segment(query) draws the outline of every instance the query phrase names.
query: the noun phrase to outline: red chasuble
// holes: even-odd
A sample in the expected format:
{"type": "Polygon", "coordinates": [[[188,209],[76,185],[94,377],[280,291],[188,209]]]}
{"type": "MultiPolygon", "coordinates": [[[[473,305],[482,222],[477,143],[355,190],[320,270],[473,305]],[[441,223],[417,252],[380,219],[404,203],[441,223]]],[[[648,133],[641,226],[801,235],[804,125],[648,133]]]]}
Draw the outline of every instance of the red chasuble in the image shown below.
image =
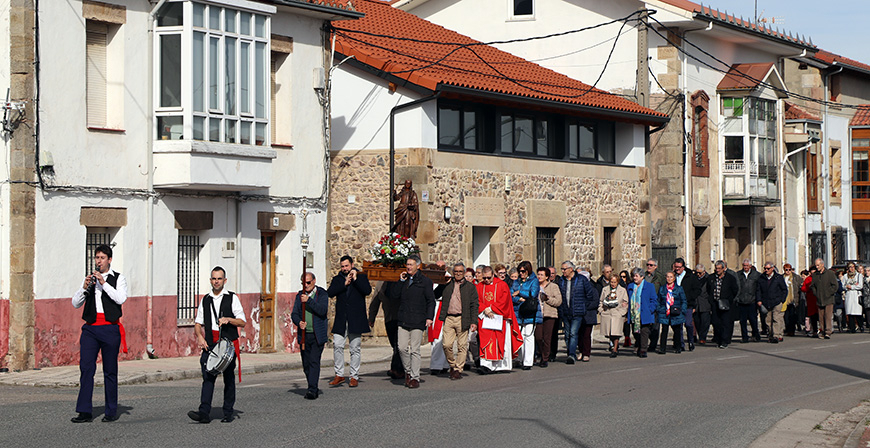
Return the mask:
{"type": "Polygon", "coordinates": [[[494,313],[503,316],[505,320],[502,331],[483,329],[483,320],[479,319],[478,328],[480,343],[480,356],[484,359],[492,361],[498,361],[504,358],[505,336],[508,330],[512,338],[512,353],[511,359],[516,358],[523,344],[523,339],[517,323],[508,285],[496,277],[492,285],[486,285],[482,283],[476,285],[479,297],[479,313],[483,313],[486,308],[491,308],[494,313]],[[510,323],[506,322],[510,318],[510,323]]]}

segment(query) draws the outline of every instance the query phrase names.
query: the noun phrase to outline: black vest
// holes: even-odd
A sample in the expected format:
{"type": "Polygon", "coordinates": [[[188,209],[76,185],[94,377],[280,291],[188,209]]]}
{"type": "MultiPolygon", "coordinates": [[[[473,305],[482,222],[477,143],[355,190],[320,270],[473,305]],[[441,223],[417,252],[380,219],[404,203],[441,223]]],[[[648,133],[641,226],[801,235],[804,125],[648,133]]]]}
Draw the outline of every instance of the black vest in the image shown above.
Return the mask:
{"type": "MultiPolygon", "coordinates": [[[[85,291],[85,301],[83,309],[82,319],[89,324],[96,322],[97,315],[97,311],[95,299],[96,282],[85,291]]],[[[102,290],[101,298],[104,312],[105,320],[111,322],[117,322],[122,315],[122,309],[121,305],[112,300],[106,292],[102,290]]],[[[109,275],[105,277],[105,281],[114,288],[116,286],[118,275],[109,275]]]]}
{"type": "MultiPolygon", "coordinates": [[[[213,337],[212,330],[213,304],[214,300],[210,294],[207,294],[202,298],[205,339],[210,347],[217,343],[213,337]]],[[[233,296],[236,294],[232,292],[227,292],[222,295],[222,299],[220,309],[216,310],[218,314],[218,318],[224,317],[235,318],[232,308],[233,296]]],[[[221,325],[220,332],[220,338],[227,338],[232,341],[237,340],[239,336],[238,328],[234,325],[221,325]]]]}

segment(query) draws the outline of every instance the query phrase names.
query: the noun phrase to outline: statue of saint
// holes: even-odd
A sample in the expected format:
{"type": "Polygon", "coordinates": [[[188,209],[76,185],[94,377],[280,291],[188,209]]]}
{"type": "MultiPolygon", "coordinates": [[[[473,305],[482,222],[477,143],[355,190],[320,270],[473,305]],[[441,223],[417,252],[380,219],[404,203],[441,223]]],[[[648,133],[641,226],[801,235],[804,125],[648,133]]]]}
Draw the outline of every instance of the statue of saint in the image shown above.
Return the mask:
{"type": "Polygon", "coordinates": [[[395,223],[391,231],[405,237],[416,238],[416,234],[419,221],[419,211],[417,195],[412,188],[412,180],[406,180],[403,187],[400,192],[395,192],[393,196],[393,201],[399,201],[394,210],[395,223]]]}

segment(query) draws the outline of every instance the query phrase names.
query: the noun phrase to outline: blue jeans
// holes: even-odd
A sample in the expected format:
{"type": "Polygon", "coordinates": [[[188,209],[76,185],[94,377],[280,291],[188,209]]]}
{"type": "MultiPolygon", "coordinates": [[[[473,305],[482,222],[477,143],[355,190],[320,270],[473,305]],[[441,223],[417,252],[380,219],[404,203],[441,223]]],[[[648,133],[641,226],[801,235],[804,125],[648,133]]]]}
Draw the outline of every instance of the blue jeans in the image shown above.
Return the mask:
{"type": "Polygon", "coordinates": [[[575,359],[577,358],[576,354],[577,350],[579,335],[579,330],[583,320],[583,316],[578,316],[576,317],[563,317],[563,327],[567,346],[568,356],[575,359]]]}

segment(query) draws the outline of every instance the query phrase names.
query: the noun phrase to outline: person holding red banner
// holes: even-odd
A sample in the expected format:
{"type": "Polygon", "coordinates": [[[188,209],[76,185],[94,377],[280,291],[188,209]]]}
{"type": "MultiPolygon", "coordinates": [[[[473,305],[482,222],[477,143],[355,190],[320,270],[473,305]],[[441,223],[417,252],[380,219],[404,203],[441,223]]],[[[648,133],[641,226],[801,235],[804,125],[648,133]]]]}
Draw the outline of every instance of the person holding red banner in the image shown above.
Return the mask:
{"type": "Polygon", "coordinates": [[[488,266],[483,268],[482,283],[477,285],[479,301],[478,331],[480,342],[480,373],[485,374],[497,371],[511,371],[512,361],[517,355],[522,346],[523,339],[518,326],[508,285],[499,279],[495,278],[493,269],[488,266]]]}

